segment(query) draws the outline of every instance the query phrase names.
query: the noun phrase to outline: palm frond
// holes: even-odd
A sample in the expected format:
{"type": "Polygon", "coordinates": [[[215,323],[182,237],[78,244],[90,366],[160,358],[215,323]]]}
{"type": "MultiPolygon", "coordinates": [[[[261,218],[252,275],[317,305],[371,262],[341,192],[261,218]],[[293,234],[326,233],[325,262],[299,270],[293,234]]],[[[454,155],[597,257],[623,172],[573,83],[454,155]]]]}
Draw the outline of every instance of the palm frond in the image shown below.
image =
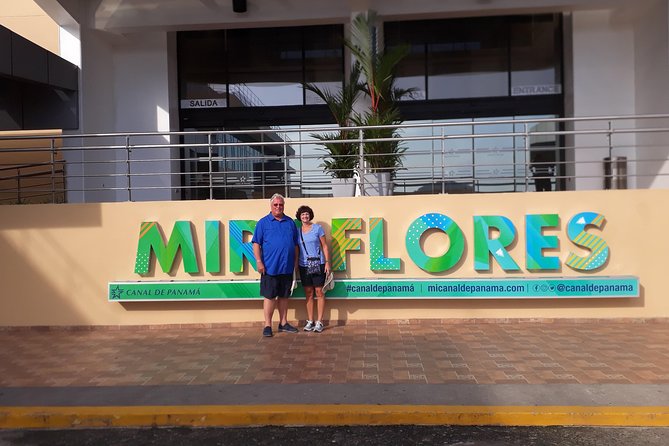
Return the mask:
{"type": "Polygon", "coordinates": [[[360,68],[359,64],[354,64],[349,74],[349,79],[344,85],[342,89],[335,92],[329,89],[322,89],[316,85],[312,84],[305,84],[303,88],[316,94],[328,107],[333,117],[339,126],[345,127],[351,123],[350,117],[353,112],[354,105],[363,90],[363,86],[360,80],[360,68]]]}
{"type": "MultiPolygon", "coordinates": [[[[400,144],[397,129],[392,126],[401,123],[399,111],[394,102],[413,93],[414,89],[395,88],[395,73],[398,65],[409,53],[410,49],[408,45],[395,46],[385,51],[381,50],[376,25],[377,19],[375,11],[359,14],[352,21],[350,38],[345,41],[355,60],[347,82],[342,89],[336,92],[321,89],[314,85],[308,84],[305,88],[320,97],[328,106],[339,127],[348,127],[351,123],[361,126],[389,126],[380,128],[364,130],[365,141],[363,146],[367,167],[373,172],[395,172],[402,164],[402,159],[405,147],[400,144]],[[354,113],[354,106],[361,92],[370,97],[371,107],[367,113],[361,115],[354,113]],[[382,141],[367,141],[370,139],[382,139],[382,141]],[[365,78],[364,82],[360,79],[363,74],[365,78]]],[[[321,166],[335,177],[344,178],[352,177],[355,170],[358,166],[358,143],[348,143],[339,141],[357,138],[350,132],[340,130],[333,133],[312,135],[327,154],[321,166]]]]}
{"type": "Polygon", "coordinates": [[[400,134],[395,126],[401,123],[399,111],[396,107],[390,107],[383,112],[373,113],[368,113],[362,116],[358,116],[356,124],[362,126],[374,127],[377,126],[386,126],[381,128],[369,128],[365,129],[364,134],[365,139],[364,148],[366,166],[370,171],[375,173],[388,172],[393,176],[398,168],[402,166],[403,154],[407,148],[400,142],[400,134]],[[383,141],[371,141],[376,139],[386,139],[383,141]]]}
{"type": "Polygon", "coordinates": [[[323,134],[311,134],[312,137],[319,140],[323,150],[327,155],[322,158],[324,162],[320,165],[335,178],[352,178],[358,165],[358,160],[357,143],[345,142],[341,142],[341,140],[353,139],[350,131],[338,131],[333,133],[323,134]]]}

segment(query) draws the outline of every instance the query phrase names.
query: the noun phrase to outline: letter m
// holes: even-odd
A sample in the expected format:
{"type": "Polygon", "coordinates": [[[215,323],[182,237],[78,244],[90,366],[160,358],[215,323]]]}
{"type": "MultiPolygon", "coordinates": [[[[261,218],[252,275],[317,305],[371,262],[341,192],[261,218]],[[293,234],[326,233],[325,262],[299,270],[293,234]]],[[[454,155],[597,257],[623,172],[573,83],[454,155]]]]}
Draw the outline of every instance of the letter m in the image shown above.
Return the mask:
{"type": "Polygon", "coordinates": [[[140,229],[140,234],[138,244],[135,267],[135,273],[143,275],[148,273],[151,259],[151,253],[154,253],[164,273],[168,273],[172,268],[178,251],[181,250],[182,257],[185,272],[192,273],[197,273],[198,269],[194,243],[192,234],[191,223],[187,221],[176,221],[169,241],[166,246],[164,240],[159,224],[156,222],[142,222],[140,229]]]}

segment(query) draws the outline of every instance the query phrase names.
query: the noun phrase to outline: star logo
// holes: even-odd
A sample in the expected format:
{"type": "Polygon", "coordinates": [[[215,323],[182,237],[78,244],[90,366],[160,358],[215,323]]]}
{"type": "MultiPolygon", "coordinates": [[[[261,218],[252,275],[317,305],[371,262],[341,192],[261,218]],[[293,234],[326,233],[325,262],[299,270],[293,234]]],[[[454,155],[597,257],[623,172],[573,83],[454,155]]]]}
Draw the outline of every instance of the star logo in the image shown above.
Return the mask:
{"type": "Polygon", "coordinates": [[[120,299],[122,294],[124,291],[118,284],[115,288],[111,289],[110,290],[110,299],[112,300],[116,300],[120,299]]]}

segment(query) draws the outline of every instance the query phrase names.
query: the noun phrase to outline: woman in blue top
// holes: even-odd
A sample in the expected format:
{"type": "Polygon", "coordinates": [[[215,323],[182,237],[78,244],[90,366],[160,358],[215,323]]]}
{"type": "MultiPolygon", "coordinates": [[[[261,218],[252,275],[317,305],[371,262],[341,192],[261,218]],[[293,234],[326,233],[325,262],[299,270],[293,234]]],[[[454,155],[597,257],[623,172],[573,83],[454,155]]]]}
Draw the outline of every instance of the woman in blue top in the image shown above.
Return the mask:
{"type": "Polygon", "coordinates": [[[306,297],[306,308],[308,318],[304,330],[308,331],[323,332],[323,318],[325,306],[325,295],[323,289],[326,276],[330,274],[330,255],[324,231],[320,225],[312,222],[314,215],[313,210],[308,206],[303,205],[298,208],[296,216],[301,222],[299,265],[300,278],[306,297]],[[319,261],[320,269],[316,274],[309,274],[307,268],[308,258],[319,261]],[[318,318],[314,323],[314,293],[318,300],[317,308],[318,312],[318,318]]]}

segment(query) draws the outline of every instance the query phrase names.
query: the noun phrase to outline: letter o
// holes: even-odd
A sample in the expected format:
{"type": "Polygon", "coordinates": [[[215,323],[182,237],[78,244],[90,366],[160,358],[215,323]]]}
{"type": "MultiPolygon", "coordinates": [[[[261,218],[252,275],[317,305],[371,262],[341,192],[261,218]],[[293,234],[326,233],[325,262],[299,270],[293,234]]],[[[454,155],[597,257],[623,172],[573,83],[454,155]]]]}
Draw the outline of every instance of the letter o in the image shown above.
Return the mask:
{"type": "Polygon", "coordinates": [[[443,272],[455,266],[460,260],[464,252],[465,243],[462,231],[456,223],[446,215],[435,213],[430,213],[424,215],[413,221],[408,230],[406,236],[406,246],[409,256],[416,265],[427,272],[443,272]],[[431,257],[425,254],[420,245],[420,240],[423,234],[430,229],[438,229],[444,232],[448,236],[450,244],[448,250],[442,255],[438,257],[431,257]]]}

